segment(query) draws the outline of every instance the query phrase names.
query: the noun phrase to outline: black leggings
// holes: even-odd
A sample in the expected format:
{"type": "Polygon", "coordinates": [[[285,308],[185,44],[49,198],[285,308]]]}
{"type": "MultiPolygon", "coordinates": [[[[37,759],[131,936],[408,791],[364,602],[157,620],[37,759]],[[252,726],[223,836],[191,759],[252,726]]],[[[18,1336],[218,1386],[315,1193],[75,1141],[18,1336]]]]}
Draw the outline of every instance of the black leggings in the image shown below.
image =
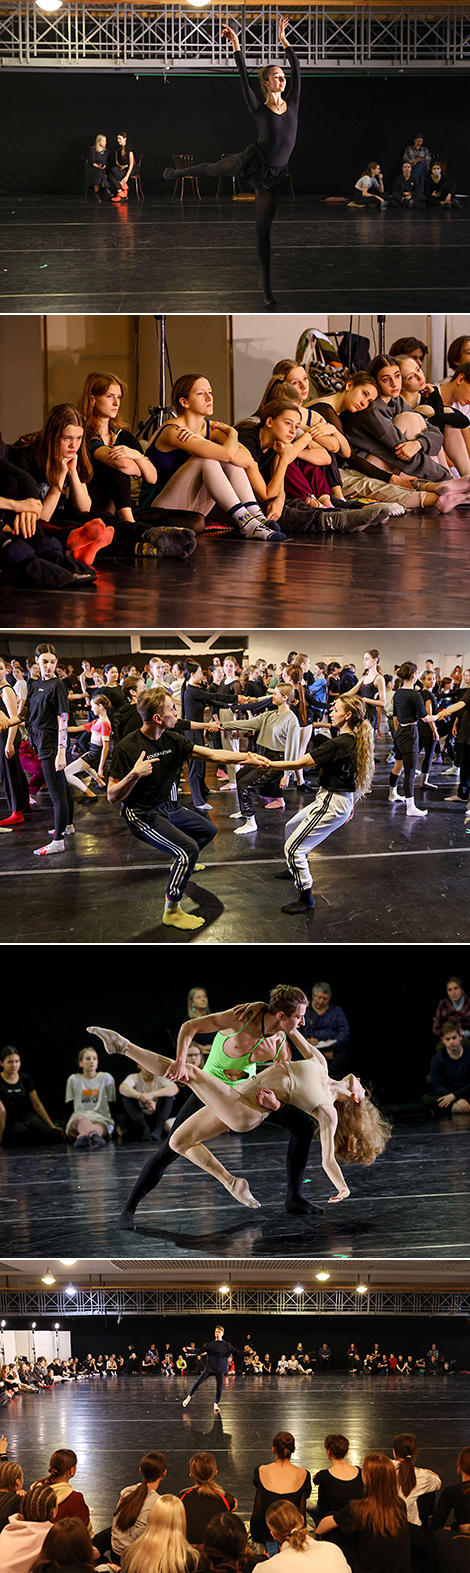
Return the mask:
{"type": "Polygon", "coordinates": [[[72,791],[63,771],[56,771],[53,755],[42,759],[41,763],[45,781],[50,793],[54,812],[54,840],[61,840],[68,824],[73,824],[74,812],[74,800],[72,791]]]}
{"type": "Polygon", "coordinates": [[[15,751],[13,757],[9,759],[5,754],[7,733],[3,731],[0,735],[0,778],[7,800],[10,813],[23,812],[29,810],[29,791],[28,782],[21,765],[19,756],[20,736],[18,731],[15,741],[15,751]]]}
{"type": "Polygon", "coordinates": [[[219,1403],[222,1393],[224,1372],[221,1370],[204,1370],[197,1378],[190,1389],[188,1396],[192,1396],[200,1385],[214,1376],[216,1383],[216,1403],[219,1403]]]}
{"type": "Polygon", "coordinates": [[[34,1112],[27,1115],[21,1120],[6,1124],[3,1140],[3,1146],[7,1147],[14,1146],[34,1146],[54,1142],[62,1141],[62,1131],[56,1127],[52,1128],[37,1114],[34,1112]]]}
{"type": "Polygon", "coordinates": [[[424,757],[422,767],[422,771],[423,775],[427,775],[433,759],[436,745],[435,739],[432,730],[430,726],[423,724],[423,727],[419,726],[419,743],[420,747],[424,747],[424,757]]]}
{"type": "MultiPolygon", "coordinates": [[[[256,188],[255,193],[256,240],[257,255],[260,267],[260,283],[266,296],[271,292],[270,263],[271,259],[270,232],[277,208],[278,191],[256,188]]],[[[193,175],[226,176],[232,177],[238,173],[239,163],[239,153],[225,156],[213,163],[203,163],[191,166],[189,173],[193,175]]]]}
{"type": "Polygon", "coordinates": [[[267,770],[248,765],[237,772],[237,794],[241,812],[248,817],[252,816],[254,812],[256,794],[262,798],[279,797],[281,775],[280,771],[269,774],[267,770]]]}
{"type": "MultiPolygon", "coordinates": [[[[286,1105],[268,1117],[269,1123],[281,1126],[289,1132],[289,1142],[287,1152],[287,1184],[286,1201],[290,1204],[300,1198],[313,1132],[313,1124],[309,1115],[291,1105],[286,1105]]],[[[139,1175],[126,1204],[126,1208],[133,1212],[141,1201],[159,1184],[168,1167],[181,1155],[170,1147],[170,1140],[168,1136],[155,1154],[150,1157],[139,1175]]],[[[205,1106],[195,1094],[191,1094],[175,1120],[171,1134],[195,1113],[205,1106]]]]}
{"type": "MultiPolygon", "coordinates": [[[[138,1139],[142,1140],[151,1134],[156,1138],[161,1138],[166,1120],[171,1117],[175,1100],[171,1097],[157,1099],[155,1111],[141,1109],[138,1099],[122,1096],[122,1103],[131,1126],[136,1126],[139,1134],[138,1139]]],[[[131,1136],[135,1135],[131,1128],[131,1136]]]]}
{"type": "MultiPolygon", "coordinates": [[[[415,773],[418,761],[419,749],[418,730],[416,725],[409,725],[405,727],[399,727],[395,734],[394,744],[396,759],[403,762],[404,772],[404,798],[413,798],[415,773]]],[[[391,775],[391,782],[395,785],[397,777],[391,775]]]]}

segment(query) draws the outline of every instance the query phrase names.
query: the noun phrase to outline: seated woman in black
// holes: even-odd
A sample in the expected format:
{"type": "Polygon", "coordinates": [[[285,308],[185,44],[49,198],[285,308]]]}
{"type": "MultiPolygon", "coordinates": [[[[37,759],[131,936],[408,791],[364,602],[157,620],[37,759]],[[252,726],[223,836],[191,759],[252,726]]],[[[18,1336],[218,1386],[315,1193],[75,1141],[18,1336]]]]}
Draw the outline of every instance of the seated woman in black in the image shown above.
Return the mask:
{"type": "Polygon", "coordinates": [[[110,181],[115,193],[112,199],[115,202],[128,202],[128,181],[135,163],[134,153],[128,146],[127,133],[118,133],[116,140],[116,148],[114,154],[114,162],[110,171],[110,181]]]}
{"type": "Polygon", "coordinates": [[[252,454],[253,464],[247,467],[247,474],[256,495],[265,506],[269,521],[279,521],[283,530],[291,534],[324,531],[347,533],[363,527],[365,523],[380,522],[387,516],[387,510],[373,507],[350,515],[347,509],[338,511],[317,510],[305,501],[293,500],[286,496],[287,489],[286,472],[300,457],[304,463],[328,463],[329,457],[327,451],[322,449],[308,431],[303,431],[299,398],[289,390],[282,393],[265,404],[261,411],[258,426],[253,422],[239,422],[237,429],[244,446],[252,454]]]}
{"type": "Polygon", "coordinates": [[[81,396],[80,405],[86,430],[87,450],[92,469],[90,488],[94,509],[101,515],[110,513],[114,518],[120,541],[132,551],[140,537],[150,553],[155,548],[155,555],[173,555],[169,548],[173,542],[176,554],[189,555],[196,545],[195,534],[201,526],[200,515],[183,510],[139,509],[139,502],[132,499],[131,482],[133,478],[152,487],[158,478],[155,466],[144,452],[139,441],[127,427],[117,424],[121,401],[127,390],[123,382],[110,374],[92,372],[87,376],[81,396]],[[187,531],[180,539],[174,536],[174,529],[187,531]]]}
{"type": "Polygon", "coordinates": [[[85,168],[85,186],[87,191],[93,188],[95,202],[100,200],[99,192],[101,187],[106,199],[111,200],[111,188],[107,176],[106,169],[108,156],[107,147],[107,140],[104,135],[98,134],[93,145],[90,150],[88,159],[85,168]]]}
{"type": "Polygon", "coordinates": [[[413,175],[411,162],[404,160],[401,173],[395,177],[391,190],[390,199],[391,205],[408,209],[424,205],[424,199],[420,183],[417,177],[413,175]]]}
{"type": "Polygon", "coordinates": [[[51,409],[43,430],[23,439],[9,450],[9,458],[15,465],[24,470],[35,483],[42,501],[40,519],[46,534],[58,533],[60,540],[75,560],[90,567],[98,551],[111,543],[115,531],[101,519],[91,518],[92,504],[87,485],[93,471],[86,451],[84,425],[80,410],[69,404],[60,404],[51,409]]]}
{"type": "Polygon", "coordinates": [[[24,584],[33,589],[63,589],[79,577],[84,587],[95,582],[96,575],[93,569],[74,559],[71,554],[66,556],[59,536],[46,534],[40,523],[43,504],[36,482],[23,466],[22,458],[17,465],[7,453],[16,458],[20,450],[6,449],[0,438],[0,540],[1,568],[15,583],[24,584]]]}
{"type": "Polygon", "coordinates": [[[454,202],[456,194],[456,186],[442,169],[441,164],[437,161],[431,164],[425,181],[424,192],[426,205],[433,208],[440,206],[450,207],[454,202]]]}
{"type": "Polygon", "coordinates": [[[378,1452],[366,1455],[362,1468],[364,1494],[361,1500],[351,1500],[347,1506],[326,1515],[317,1526],[317,1537],[339,1529],[342,1548],[346,1547],[347,1560],[357,1569],[373,1569],[375,1573],[410,1573],[410,1537],[405,1505],[399,1499],[396,1472],[393,1462],[384,1454],[378,1452]]]}
{"type": "Polygon", "coordinates": [[[55,1126],[37,1093],[33,1080],[29,1074],[21,1071],[21,1060],[17,1050],[9,1045],[0,1050],[0,1144],[6,1147],[36,1145],[41,1143],[60,1142],[63,1137],[63,1132],[55,1126]]]}
{"type": "Polygon", "coordinates": [[[202,1547],[207,1529],[212,1520],[222,1513],[235,1511],[238,1505],[237,1499],[231,1494],[214,1484],[218,1473],[216,1458],[211,1453],[196,1453],[190,1458],[189,1471],[193,1484],[180,1493],[180,1499],[183,1503],[186,1515],[187,1531],[187,1538],[190,1544],[202,1547]]]}
{"type": "Polygon", "coordinates": [[[309,1471],[291,1463],[291,1458],[295,1450],[295,1440],[292,1434],[286,1431],[276,1433],[273,1439],[272,1450],[275,1459],[271,1464],[256,1466],[253,1475],[253,1482],[255,1486],[255,1498],[250,1523],[251,1534],[254,1540],[264,1543],[270,1554],[274,1554],[277,1547],[270,1534],[265,1517],[266,1509],[283,1499],[293,1503],[298,1509],[306,1524],[306,1503],[311,1494],[311,1476],[309,1471]]]}
{"type": "Polygon", "coordinates": [[[378,355],[368,370],[379,387],[379,397],[368,408],[356,413],[345,412],[343,418],[344,429],[352,447],[354,465],[358,469],[404,486],[409,485],[416,493],[415,505],[423,507],[434,506],[443,513],[453,510],[470,495],[468,477],[454,479],[442,451],[442,433],[409,408],[402,396],[402,378],[398,362],[390,355],[378,355]]]}
{"type": "Polygon", "coordinates": [[[329,1467],[318,1471],[313,1478],[313,1483],[318,1489],[317,1506],[313,1515],[317,1524],[329,1514],[339,1511],[353,1499],[360,1499],[363,1494],[362,1474],[360,1468],[351,1464],[347,1458],[349,1447],[349,1440],[340,1434],[330,1434],[325,1437],[324,1448],[330,1463],[329,1467]]]}
{"type": "Polygon", "coordinates": [[[444,1529],[451,1513],[453,1514],[450,1527],[454,1530],[464,1525],[469,1529],[470,1523],[470,1448],[461,1449],[457,1459],[456,1470],[460,1482],[446,1487],[442,1490],[427,1531],[433,1536],[438,1530],[444,1529]]]}

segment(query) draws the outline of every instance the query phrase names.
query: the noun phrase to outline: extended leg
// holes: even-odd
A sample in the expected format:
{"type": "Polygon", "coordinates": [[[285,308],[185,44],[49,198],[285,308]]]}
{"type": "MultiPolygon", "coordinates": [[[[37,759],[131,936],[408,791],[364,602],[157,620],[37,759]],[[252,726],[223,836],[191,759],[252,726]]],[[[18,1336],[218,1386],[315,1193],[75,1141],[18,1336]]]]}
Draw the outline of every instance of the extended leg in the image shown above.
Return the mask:
{"type": "MultiPolygon", "coordinates": [[[[184,1156],[192,1163],[217,1179],[241,1204],[251,1208],[256,1208],[260,1205],[252,1195],[248,1183],[244,1178],[236,1179],[201,1141],[202,1136],[207,1139],[227,1132],[227,1124],[210,1110],[204,1109],[187,1120],[176,1132],[172,1131],[170,1138],[170,1147],[184,1156]]],[[[207,1081],[215,1083],[217,1079],[207,1075],[207,1081]]]]}
{"type": "Polygon", "coordinates": [[[277,193],[263,190],[256,190],[255,196],[256,210],[256,236],[257,254],[260,266],[260,281],[263,292],[265,303],[269,305],[275,305],[275,300],[272,293],[270,268],[271,262],[271,254],[270,233],[277,206],[277,193]]]}

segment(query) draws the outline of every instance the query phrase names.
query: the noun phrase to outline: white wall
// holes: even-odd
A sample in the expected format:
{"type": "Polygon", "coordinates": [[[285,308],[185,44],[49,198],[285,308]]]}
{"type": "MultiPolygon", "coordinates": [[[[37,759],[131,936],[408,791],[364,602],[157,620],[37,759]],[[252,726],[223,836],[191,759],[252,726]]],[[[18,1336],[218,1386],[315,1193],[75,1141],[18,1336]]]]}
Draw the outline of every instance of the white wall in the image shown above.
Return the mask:
{"type": "Polygon", "coordinates": [[[448,675],[456,663],[470,667],[470,630],[464,630],[346,630],[304,631],[290,630],[251,631],[248,642],[250,660],[254,662],[259,657],[278,663],[293,649],[310,655],[312,663],[316,660],[351,660],[361,673],[364,652],[372,647],[380,650],[382,670],[392,672],[395,664],[406,659],[413,660],[421,670],[426,658],[431,656],[444,675],[448,675]]]}
{"type": "Polygon", "coordinates": [[[232,319],[233,351],[234,417],[236,421],[247,416],[256,408],[276,362],[285,357],[294,358],[299,338],[306,328],[313,327],[326,331],[328,318],[325,314],[315,313],[314,317],[303,314],[277,315],[270,318],[265,314],[244,316],[235,314],[232,319]]]}

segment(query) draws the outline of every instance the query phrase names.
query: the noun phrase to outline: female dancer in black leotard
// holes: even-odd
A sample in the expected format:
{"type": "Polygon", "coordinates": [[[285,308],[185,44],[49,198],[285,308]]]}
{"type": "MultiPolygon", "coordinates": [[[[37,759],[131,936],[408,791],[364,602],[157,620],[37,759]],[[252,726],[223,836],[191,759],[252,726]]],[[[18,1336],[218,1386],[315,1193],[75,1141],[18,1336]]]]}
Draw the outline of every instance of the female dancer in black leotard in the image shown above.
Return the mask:
{"type": "MultiPolygon", "coordinates": [[[[236,176],[248,179],[255,191],[257,252],[260,267],[260,282],[266,307],[271,310],[277,305],[271,289],[270,267],[270,231],[277,207],[278,193],[296,142],[300,93],[300,72],[298,60],[286,37],[287,16],[279,16],[279,40],[286,53],[291,70],[291,81],[285,97],[286,78],[281,67],[270,65],[262,68],[259,74],[264,103],[250,85],[238,37],[231,27],[223,27],[222,34],[230,39],[241,80],[244,99],[256,123],[257,141],[239,153],[225,156],[214,163],[202,163],[191,167],[191,173],[196,176],[200,174],[236,176]]],[[[174,182],[179,173],[171,167],[164,170],[164,179],[174,182]]]]}

